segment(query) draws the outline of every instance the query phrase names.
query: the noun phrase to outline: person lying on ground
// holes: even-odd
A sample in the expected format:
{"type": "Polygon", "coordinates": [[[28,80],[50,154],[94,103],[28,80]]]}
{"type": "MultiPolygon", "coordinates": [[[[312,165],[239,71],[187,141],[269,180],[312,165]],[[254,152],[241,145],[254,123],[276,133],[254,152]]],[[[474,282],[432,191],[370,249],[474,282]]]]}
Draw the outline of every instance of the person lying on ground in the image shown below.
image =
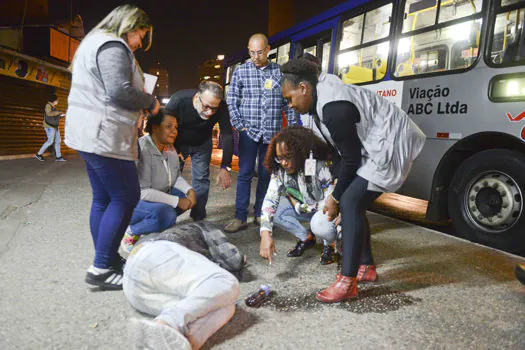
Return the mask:
{"type": "Polygon", "coordinates": [[[178,225],[159,233],[153,233],[142,236],[133,249],[125,265],[123,286],[124,294],[132,306],[139,311],[155,317],[153,321],[141,319],[131,319],[129,328],[132,348],[145,349],[199,349],[217,331],[232,318],[235,311],[235,302],[239,294],[239,285],[247,259],[237,247],[229,242],[221,230],[209,222],[200,221],[183,225],[178,225]]]}

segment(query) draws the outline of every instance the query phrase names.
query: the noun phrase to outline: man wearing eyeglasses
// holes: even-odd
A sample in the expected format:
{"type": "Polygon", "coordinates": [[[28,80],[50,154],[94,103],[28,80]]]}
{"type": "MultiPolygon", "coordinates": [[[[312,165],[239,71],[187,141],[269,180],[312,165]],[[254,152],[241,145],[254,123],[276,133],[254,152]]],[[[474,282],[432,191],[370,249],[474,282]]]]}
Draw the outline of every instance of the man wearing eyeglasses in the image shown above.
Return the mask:
{"type": "Polygon", "coordinates": [[[227,100],[230,117],[233,126],[239,133],[239,174],[237,178],[237,191],[235,201],[235,219],[223,229],[227,232],[235,232],[247,228],[248,208],[250,201],[250,192],[252,179],[254,175],[256,160],[259,156],[259,163],[257,171],[257,188],[255,193],[254,224],[260,225],[261,208],[270,180],[270,175],[264,167],[263,163],[270,140],[282,127],[284,110],[289,125],[296,124],[294,112],[288,105],[281,93],[281,73],[279,64],[268,61],[268,54],[270,50],[268,39],[264,34],[253,34],[248,42],[248,53],[251,59],[237,68],[233,74],[228,93],[227,100]]]}
{"type": "Polygon", "coordinates": [[[273,136],[281,129],[284,110],[289,125],[296,124],[296,119],[293,111],[282,97],[280,81],[281,77],[280,66],[268,60],[268,56],[270,49],[266,36],[262,34],[255,34],[250,37],[248,44],[248,52],[250,56],[250,61],[243,64],[234,71],[229,87],[227,101],[232,125],[239,133],[239,170],[237,182],[235,219],[225,227],[224,231],[232,233],[247,228],[248,207],[250,200],[251,181],[254,175],[256,161],[259,157],[257,184],[254,211],[254,224],[260,225],[261,208],[270,180],[270,175],[263,165],[268,145],[273,136]]]}
{"type": "Polygon", "coordinates": [[[214,126],[218,121],[222,140],[223,155],[219,173],[216,182],[224,189],[231,187],[231,165],[233,149],[232,127],[227,107],[223,99],[223,90],[220,84],[209,81],[203,81],[196,90],[181,90],[172,95],[165,109],[165,114],[175,116],[178,122],[178,136],[174,144],[181,157],[181,171],[187,158],[191,156],[192,168],[192,185],[196,193],[197,202],[189,215],[196,221],[203,220],[206,216],[206,206],[208,199],[210,183],[210,172],[209,168],[212,152],[212,131],[214,126]]]}

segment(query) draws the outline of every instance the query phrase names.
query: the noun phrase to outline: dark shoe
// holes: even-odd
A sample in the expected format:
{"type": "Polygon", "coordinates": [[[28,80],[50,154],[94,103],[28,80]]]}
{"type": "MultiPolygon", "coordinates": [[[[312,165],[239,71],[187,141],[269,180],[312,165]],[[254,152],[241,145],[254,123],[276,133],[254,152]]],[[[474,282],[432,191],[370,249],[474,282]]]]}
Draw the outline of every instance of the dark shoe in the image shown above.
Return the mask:
{"type": "Polygon", "coordinates": [[[288,257],[297,257],[301,256],[304,252],[305,251],[311,248],[316,244],[316,240],[315,236],[311,234],[310,238],[304,241],[302,241],[298,240],[295,247],[289,250],[287,254],[288,257]]]}
{"type": "Polygon", "coordinates": [[[108,272],[98,274],[88,271],[85,280],[86,283],[99,287],[102,290],[123,290],[122,282],[123,284],[123,273],[110,268],[108,272]]]}
{"type": "Polygon", "coordinates": [[[57,157],[55,161],[58,162],[65,162],[68,160],[66,160],[62,157],[57,157]]]}
{"type": "Polygon", "coordinates": [[[261,218],[259,215],[258,217],[254,217],[253,223],[257,226],[260,226],[261,224],[261,218]]]}
{"type": "Polygon", "coordinates": [[[515,271],[516,278],[524,285],[525,285],[525,264],[521,264],[516,266],[515,271]]]}
{"type": "Polygon", "coordinates": [[[37,154],[35,154],[34,158],[38,160],[43,162],[44,161],[46,160],[44,158],[41,154],[40,156],[37,152],[37,154]]]}
{"type": "Polygon", "coordinates": [[[230,233],[234,233],[247,228],[248,227],[247,223],[242,221],[238,219],[234,219],[233,221],[224,227],[224,231],[230,233]]]}
{"type": "Polygon", "coordinates": [[[358,294],[356,278],[340,275],[342,274],[337,274],[335,282],[331,286],[324,290],[316,293],[316,298],[320,301],[326,303],[334,303],[356,298],[358,294]]]}
{"type": "Polygon", "coordinates": [[[322,265],[328,265],[338,261],[338,257],[339,257],[337,253],[335,253],[334,248],[330,245],[326,246],[324,246],[323,251],[323,253],[320,259],[321,266],[322,265]]]}
{"type": "Polygon", "coordinates": [[[373,265],[360,265],[359,268],[358,273],[356,278],[357,282],[374,282],[378,281],[377,273],[376,271],[376,267],[373,265]]]}

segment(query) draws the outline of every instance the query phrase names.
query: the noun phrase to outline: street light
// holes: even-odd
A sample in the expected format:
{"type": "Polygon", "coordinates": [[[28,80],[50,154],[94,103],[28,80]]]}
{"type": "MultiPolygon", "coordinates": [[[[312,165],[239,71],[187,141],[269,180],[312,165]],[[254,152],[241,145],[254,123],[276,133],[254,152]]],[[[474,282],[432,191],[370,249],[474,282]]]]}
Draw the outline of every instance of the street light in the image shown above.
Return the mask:
{"type": "Polygon", "coordinates": [[[226,55],[218,55],[217,58],[217,60],[224,60],[225,56],[226,55]]]}

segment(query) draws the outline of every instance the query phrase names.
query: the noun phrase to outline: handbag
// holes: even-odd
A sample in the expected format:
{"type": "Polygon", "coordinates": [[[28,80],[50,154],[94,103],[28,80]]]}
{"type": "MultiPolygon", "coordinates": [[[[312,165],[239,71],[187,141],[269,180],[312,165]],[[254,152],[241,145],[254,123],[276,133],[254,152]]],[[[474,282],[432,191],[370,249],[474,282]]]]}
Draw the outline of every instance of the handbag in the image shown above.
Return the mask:
{"type": "MultiPolygon", "coordinates": [[[[48,116],[45,111],[45,108],[44,111],[44,117],[45,123],[55,128],[58,128],[60,119],[60,115],[58,116],[48,116]]],[[[52,110],[55,110],[54,106],[53,108],[52,106],[52,110]]]]}

